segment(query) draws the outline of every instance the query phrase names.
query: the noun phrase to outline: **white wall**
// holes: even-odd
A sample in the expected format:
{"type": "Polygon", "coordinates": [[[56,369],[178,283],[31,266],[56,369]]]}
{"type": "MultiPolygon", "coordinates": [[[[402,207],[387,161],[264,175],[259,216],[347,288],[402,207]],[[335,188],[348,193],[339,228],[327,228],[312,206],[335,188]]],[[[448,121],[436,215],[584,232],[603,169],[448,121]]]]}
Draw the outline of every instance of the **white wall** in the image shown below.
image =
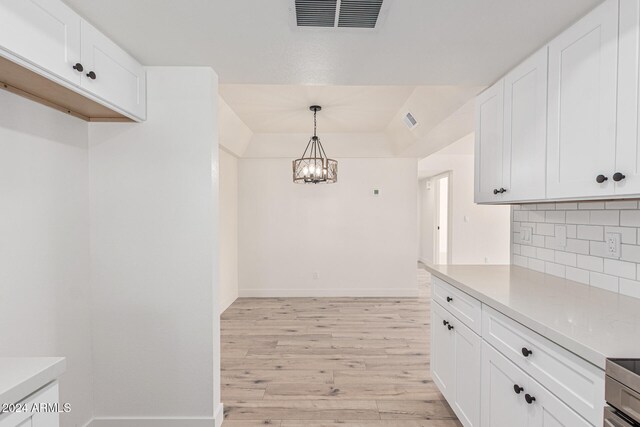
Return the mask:
{"type": "Polygon", "coordinates": [[[418,183],[419,207],[419,216],[418,220],[419,226],[419,253],[418,258],[424,262],[434,263],[435,259],[435,225],[436,218],[435,211],[436,207],[435,202],[435,195],[436,191],[433,187],[434,183],[431,178],[420,179],[418,183]],[[432,188],[427,188],[428,184],[432,188]]]}
{"type": "MultiPolygon", "coordinates": [[[[452,254],[451,259],[453,264],[508,264],[510,260],[510,206],[496,206],[478,205],[473,202],[474,192],[474,135],[470,134],[441,150],[418,162],[418,172],[421,177],[430,177],[446,171],[453,171],[450,183],[452,194],[452,239],[450,247],[452,254]]],[[[424,185],[421,185],[423,208],[421,215],[421,224],[425,227],[434,226],[434,215],[428,211],[433,209],[433,197],[431,193],[435,192],[435,186],[431,185],[431,190],[426,190],[424,185]]],[[[421,232],[421,257],[424,261],[433,262],[433,258],[425,258],[434,254],[426,249],[432,244],[433,233],[427,230],[421,232]]]]}
{"type": "Polygon", "coordinates": [[[220,311],[222,312],[238,298],[238,184],[238,158],[221,148],[219,152],[220,190],[219,194],[220,204],[220,311]]]}
{"type": "Polygon", "coordinates": [[[339,176],[337,184],[301,185],[292,183],[291,159],[239,159],[239,283],[241,296],[412,296],[417,294],[416,274],[417,230],[416,196],[417,190],[416,160],[400,158],[349,158],[339,159],[339,176]],[[380,196],[374,196],[372,189],[380,189],[380,196]],[[314,272],[320,275],[314,280],[314,272]]]}
{"type": "Polygon", "coordinates": [[[91,229],[91,265],[92,269],[94,374],[96,426],[211,426],[215,406],[220,409],[219,374],[218,228],[218,205],[217,78],[211,69],[197,67],[150,67],[147,72],[148,120],[141,124],[90,124],[90,176],[92,191],[90,204],[93,223],[91,229]]]}
{"type": "Polygon", "coordinates": [[[61,415],[62,426],[82,425],[92,417],[91,334],[89,268],[89,230],[87,144],[87,123],[4,91],[0,90],[0,323],[0,356],[67,356],[68,369],[60,380],[61,401],[71,403],[73,412],[61,415]]]}

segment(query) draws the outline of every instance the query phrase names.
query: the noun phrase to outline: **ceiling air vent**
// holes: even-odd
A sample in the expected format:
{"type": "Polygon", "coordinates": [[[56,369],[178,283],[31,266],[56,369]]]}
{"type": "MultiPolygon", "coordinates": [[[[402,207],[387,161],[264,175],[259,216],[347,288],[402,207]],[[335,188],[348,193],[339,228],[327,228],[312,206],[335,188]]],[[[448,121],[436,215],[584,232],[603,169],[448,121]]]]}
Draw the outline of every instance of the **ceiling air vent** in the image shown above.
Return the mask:
{"type": "Polygon", "coordinates": [[[403,120],[408,129],[413,129],[418,124],[416,119],[414,117],[410,112],[407,112],[405,116],[403,116],[403,120]]]}
{"type": "Polygon", "coordinates": [[[372,29],[376,27],[384,0],[295,0],[296,22],[297,26],[302,27],[322,27],[345,28],[357,28],[372,29]]]}

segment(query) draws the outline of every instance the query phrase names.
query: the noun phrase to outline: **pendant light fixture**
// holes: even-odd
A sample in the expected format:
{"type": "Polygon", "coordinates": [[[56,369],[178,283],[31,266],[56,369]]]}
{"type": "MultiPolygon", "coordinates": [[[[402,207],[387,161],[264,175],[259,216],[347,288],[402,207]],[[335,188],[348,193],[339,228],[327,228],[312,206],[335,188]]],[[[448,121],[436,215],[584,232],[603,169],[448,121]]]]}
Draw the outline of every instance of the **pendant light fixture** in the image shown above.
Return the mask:
{"type": "Polygon", "coordinates": [[[310,183],[316,184],[319,183],[333,183],[337,182],[337,161],[327,157],[323,147],[317,134],[317,112],[321,110],[321,106],[313,105],[308,108],[313,111],[314,123],[314,133],[309,141],[301,158],[297,159],[293,161],[293,179],[294,183],[301,183],[305,184],[310,183]]]}

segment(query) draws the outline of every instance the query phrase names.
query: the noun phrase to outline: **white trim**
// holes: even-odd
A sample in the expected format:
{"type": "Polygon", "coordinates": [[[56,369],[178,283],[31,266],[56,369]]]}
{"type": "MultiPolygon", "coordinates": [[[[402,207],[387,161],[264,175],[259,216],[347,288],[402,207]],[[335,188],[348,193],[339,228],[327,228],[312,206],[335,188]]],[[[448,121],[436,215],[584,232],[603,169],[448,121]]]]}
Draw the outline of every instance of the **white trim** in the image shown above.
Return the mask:
{"type": "Polygon", "coordinates": [[[239,291],[240,297],[298,297],[394,297],[418,297],[418,291],[417,287],[414,289],[242,289],[239,291]]]}
{"type": "Polygon", "coordinates": [[[224,406],[222,403],[218,403],[216,409],[214,412],[215,427],[219,427],[223,424],[224,418],[224,406]]]}
{"type": "Polygon", "coordinates": [[[223,404],[219,402],[214,413],[214,417],[98,417],[94,418],[88,423],[83,427],[222,427],[224,416],[223,404]]]}

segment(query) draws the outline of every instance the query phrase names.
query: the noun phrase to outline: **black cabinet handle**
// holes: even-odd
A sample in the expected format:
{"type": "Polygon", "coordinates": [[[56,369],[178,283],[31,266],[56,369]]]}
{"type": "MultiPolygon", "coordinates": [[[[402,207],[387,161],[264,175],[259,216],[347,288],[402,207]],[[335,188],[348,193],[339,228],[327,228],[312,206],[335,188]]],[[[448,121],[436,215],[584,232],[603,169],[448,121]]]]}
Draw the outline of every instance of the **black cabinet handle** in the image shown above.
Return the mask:
{"type": "Polygon", "coordinates": [[[616,182],[618,182],[626,178],[627,177],[623,174],[619,172],[616,172],[613,176],[613,180],[616,182]]]}
{"type": "Polygon", "coordinates": [[[525,394],[525,399],[528,404],[532,404],[536,399],[536,398],[528,394],[525,394]]]}
{"type": "Polygon", "coordinates": [[[527,357],[532,354],[532,350],[530,350],[525,347],[524,346],[521,350],[523,356],[527,357]]]}
{"type": "Polygon", "coordinates": [[[77,72],[81,72],[85,69],[84,68],[81,63],[76,63],[73,67],[73,69],[79,71],[77,72]]]}
{"type": "Polygon", "coordinates": [[[505,188],[501,188],[497,191],[499,191],[500,194],[501,192],[501,194],[506,192],[507,190],[505,188]]]}
{"type": "Polygon", "coordinates": [[[454,329],[454,326],[453,326],[449,324],[447,327],[449,331],[450,330],[454,329]]]}
{"type": "Polygon", "coordinates": [[[494,195],[496,195],[500,192],[499,191],[498,189],[494,189],[493,192],[494,195]]]}
{"type": "Polygon", "coordinates": [[[608,177],[605,176],[601,174],[596,177],[596,182],[598,183],[602,183],[608,180],[608,177]]]}
{"type": "Polygon", "coordinates": [[[514,384],[514,386],[513,387],[516,394],[520,394],[523,390],[524,392],[524,388],[519,386],[518,384],[514,384]]]}
{"type": "Polygon", "coordinates": [[[443,325],[445,326],[449,325],[449,322],[445,320],[443,320],[443,325]]]}
{"type": "Polygon", "coordinates": [[[96,75],[94,71],[91,71],[85,75],[93,80],[95,80],[97,76],[96,75]]]}
{"type": "Polygon", "coordinates": [[[448,302],[454,301],[453,300],[453,298],[448,296],[446,298],[447,303],[448,302]]]}

